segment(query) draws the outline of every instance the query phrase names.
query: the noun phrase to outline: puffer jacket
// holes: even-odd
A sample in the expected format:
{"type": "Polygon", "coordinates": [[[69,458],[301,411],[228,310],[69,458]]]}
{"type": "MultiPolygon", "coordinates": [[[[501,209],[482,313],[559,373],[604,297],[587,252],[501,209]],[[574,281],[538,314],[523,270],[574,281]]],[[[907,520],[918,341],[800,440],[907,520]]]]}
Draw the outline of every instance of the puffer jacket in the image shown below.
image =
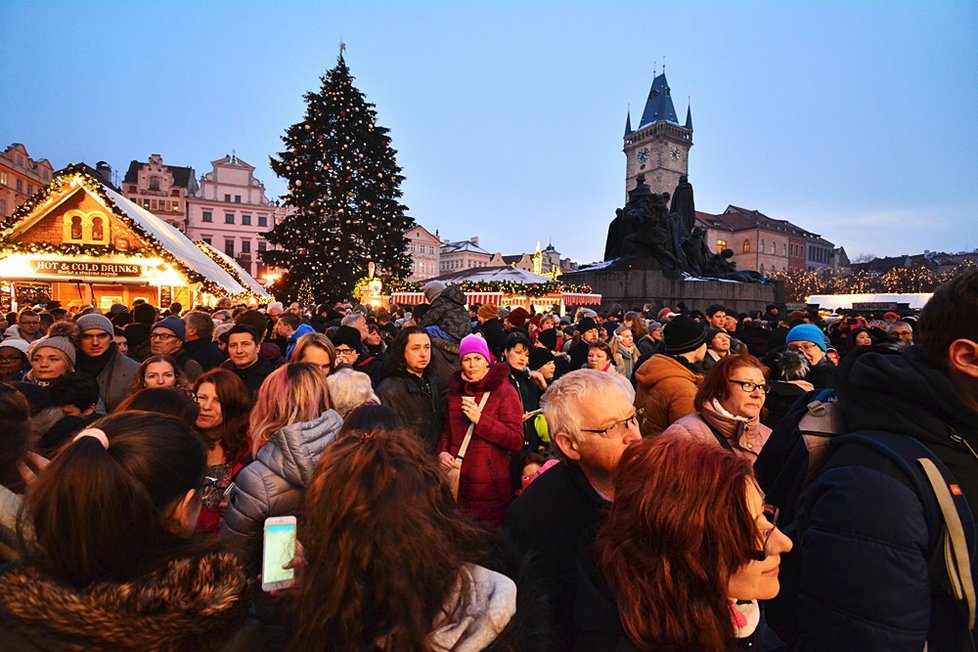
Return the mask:
{"type": "Polygon", "coordinates": [[[0,576],[0,636],[3,650],[86,650],[168,650],[255,650],[263,647],[257,626],[244,626],[249,604],[248,578],[240,563],[231,553],[223,552],[173,559],[159,570],[123,583],[102,582],[80,589],[63,585],[30,566],[9,564],[0,576]]]}
{"type": "Polygon", "coordinates": [[[636,370],[635,377],[637,384],[635,404],[638,409],[644,409],[644,421],[641,427],[641,435],[645,437],[661,434],[668,426],[683,417],[695,412],[694,400],[698,385],[704,377],[695,373],[671,356],[656,354],[651,357],[636,370]]]}
{"type": "Polygon", "coordinates": [[[472,332],[471,321],[466,308],[467,299],[464,293],[455,285],[449,285],[431,304],[430,308],[421,320],[419,325],[423,327],[438,326],[454,338],[457,342],[472,332]]]}
{"type": "Polygon", "coordinates": [[[264,520],[271,516],[297,515],[301,510],[305,488],[315,476],[320,458],[326,448],[335,441],[342,424],[342,417],[333,410],[328,410],[312,421],[288,425],[275,432],[269,441],[257,452],[256,459],[238,474],[221,529],[221,534],[231,548],[239,554],[250,570],[257,572],[260,562],[264,520]]]}
{"type": "Polygon", "coordinates": [[[680,436],[721,446],[713,431],[725,438],[732,448],[734,453],[753,462],[770,436],[772,430],[760,422],[759,418],[736,417],[728,412],[709,403],[705,403],[700,412],[683,417],[668,427],[662,434],[666,436],[680,436]]]}
{"type": "Polygon", "coordinates": [[[472,383],[463,381],[460,373],[453,376],[447,399],[447,411],[444,428],[437,448],[437,452],[447,452],[454,456],[458,453],[470,422],[461,409],[462,396],[472,396],[479,404],[485,392],[491,392],[487,400],[475,429],[461,467],[458,500],[461,507],[479,521],[495,528],[502,524],[507,508],[514,498],[509,469],[511,451],[518,451],[523,445],[522,409],[520,399],[514,387],[508,381],[509,365],[497,362],[480,381],[472,383]]]}

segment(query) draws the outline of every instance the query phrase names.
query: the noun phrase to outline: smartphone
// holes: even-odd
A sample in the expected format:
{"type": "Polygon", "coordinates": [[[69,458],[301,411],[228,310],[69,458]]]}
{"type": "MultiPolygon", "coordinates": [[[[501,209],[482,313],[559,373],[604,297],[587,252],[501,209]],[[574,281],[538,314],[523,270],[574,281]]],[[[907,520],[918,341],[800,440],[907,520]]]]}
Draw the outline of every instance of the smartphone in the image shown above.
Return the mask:
{"type": "Polygon", "coordinates": [[[294,569],[285,569],[281,567],[292,560],[295,555],[296,543],[296,516],[284,516],[266,518],[264,525],[264,538],[262,568],[262,590],[266,592],[288,588],[294,583],[294,569]]]}

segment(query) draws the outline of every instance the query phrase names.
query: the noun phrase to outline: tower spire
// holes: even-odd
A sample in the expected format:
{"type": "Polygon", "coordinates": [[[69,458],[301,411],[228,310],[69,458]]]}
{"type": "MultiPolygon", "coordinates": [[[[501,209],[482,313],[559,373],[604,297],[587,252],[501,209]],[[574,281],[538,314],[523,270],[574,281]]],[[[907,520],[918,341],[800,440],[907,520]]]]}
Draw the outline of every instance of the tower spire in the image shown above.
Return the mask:
{"type": "Polygon", "coordinates": [[[688,96],[688,102],[686,118],[685,124],[685,128],[690,131],[693,131],[693,126],[691,114],[691,101],[688,96]]]}
{"type": "Polygon", "coordinates": [[[632,131],[631,123],[630,118],[630,104],[627,111],[626,119],[625,132],[625,136],[628,136],[632,131]]]}

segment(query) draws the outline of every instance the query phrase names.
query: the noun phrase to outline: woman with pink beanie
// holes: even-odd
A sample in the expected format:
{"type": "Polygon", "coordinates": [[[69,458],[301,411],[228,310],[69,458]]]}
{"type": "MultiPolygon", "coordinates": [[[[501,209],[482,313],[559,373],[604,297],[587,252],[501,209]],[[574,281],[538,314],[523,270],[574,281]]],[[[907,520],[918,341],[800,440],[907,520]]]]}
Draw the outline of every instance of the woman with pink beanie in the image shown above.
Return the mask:
{"type": "Polygon", "coordinates": [[[457,456],[470,425],[474,424],[472,436],[461,461],[458,500],[460,507],[478,521],[492,527],[499,527],[514,496],[510,479],[510,453],[521,449],[524,444],[521,403],[516,391],[508,381],[509,367],[504,363],[492,364],[493,360],[485,340],[480,335],[468,335],[460,341],[459,353],[462,370],[453,375],[449,384],[445,425],[437,449],[440,462],[446,470],[458,464],[457,456]]]}

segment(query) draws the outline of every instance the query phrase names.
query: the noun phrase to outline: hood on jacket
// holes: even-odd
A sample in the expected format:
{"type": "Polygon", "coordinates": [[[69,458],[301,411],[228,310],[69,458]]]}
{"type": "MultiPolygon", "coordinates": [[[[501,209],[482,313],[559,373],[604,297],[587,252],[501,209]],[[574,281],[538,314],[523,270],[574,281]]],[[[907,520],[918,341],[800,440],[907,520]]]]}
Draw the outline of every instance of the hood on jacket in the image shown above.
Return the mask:
{"type": "Polygon", "coordinates": [[[72,650],[216,650],[222,648],[241,627],[249,606],[246,573],[233,553],[224,552],[172,560],[162,569],[126,583],[101,583],[79,590],[58,583],[28,566],[15,567],[0,576],[0,622],[33,641],[57,642],[72,650]]]}
{"type": "Polygon", "coordinates": [[[680,362],[667,355],[656,354],[651,357],[635,371],[635,378],[637,382],[644,385],[651,386],[665,379],[674,377],[687,379],[692,382],[697,383],[703,377],[695,374],[680,362]]]}
{"type": "Polygon", "coordinates": [[[437,620],[429,638],[434,649],[464,652],[484,650],[505,628],[516,612],[517,598],[517,585],[506,576],[477,565],[467,564],[460,569],[460,577],[452,594],[445,606],[442,617],[437,620]]]}
{"type": "Polygon", "coordinates": [[[504,383],[508,382],[510,371],[509,365],[504,362],[500,362],[491,366],[486,374],[480,381],[473,383],[464,381],[460,372],[453,374],[450,391],[455,394],[461,394],[464,392],[479,393],[496,390],[504,383]]]}
{"type": "Polygon", "coordinates": [[[314,328],[310,325],[306,323],[301,323],[299,326],[288,339],[288,343],[294,343],[298,341],[298,339],[307,334],[316,332],[314,328]]]}
{"type": "Polygon", "coordinates": [[[467,296],[461,291],[457,285],[448,285],[445,290],[440,293],[436,299],[437,300],[442,299],[450,301],[464,308],[467,304],[467,296]]]}
{"type": "Polygon", "coordinates": [[[270,442],[259,449],[256,458],[275,473],[292,484],[301,487],[306,487],[317,471],[319,461],[324,449],[335,441],[342,425],[342,417],[331,408],[312,421],[293,424],[284,427],[272,434],[270,442]]]}

